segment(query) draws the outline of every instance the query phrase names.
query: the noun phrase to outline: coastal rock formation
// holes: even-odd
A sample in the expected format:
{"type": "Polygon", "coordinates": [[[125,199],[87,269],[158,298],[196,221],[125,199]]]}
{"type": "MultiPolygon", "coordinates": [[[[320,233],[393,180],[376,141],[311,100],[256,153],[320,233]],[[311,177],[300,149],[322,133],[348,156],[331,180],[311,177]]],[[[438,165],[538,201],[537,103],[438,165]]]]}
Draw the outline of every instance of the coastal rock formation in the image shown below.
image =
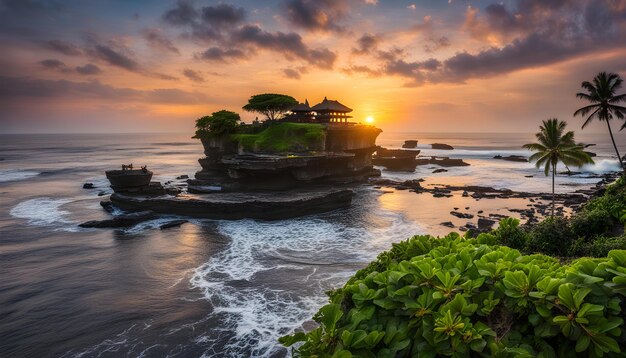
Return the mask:
{"type": "Polygon", "coordinates": [[[469,166],[470,164],[465,162],[461,159],[454,159],[447,157],[437,157],[433,156],[429,158],[419,157],[416,160],[416,165],[432,165],[432,164],[441,166],[446,167],[469,166]]]}
{"type": "Polygon", "coordinates": [[[87,182],[89,183],[84,183],[82,187],[84,189],[94,189],[95,187],[93,183],[87,182]]]}
{"type": "Polygon", "coordinates": [[[166,229],[180,226],[188,222],[189,221],[184,219],[180,219],[178,220],[173,220],[159,226],[160,231],[161,230],[165,230],[166,229]]]}
{"type": "Polygon", "coordinates": [[[498,159],[507,161],[518,162],[528,162],[528,160],[526,157],[518,155],[513,155],[505,156],[497,155],[492,158],[494,159],[498,159]]]}
{"type": "Polygon", "coordinates": [[[212,219],[239,219],[248,218],[270,220],[276,220],[285,219],[344,208],[350,206],[354,192],[350,189],[335,189],[329,190],[317,189],[315,190],[306,190],[254,193],[219,193],[208,195],[180,195],[176,197],[146,197],[127,195],[116,193],[111,196],[111,201],[117,206],[125,210],[134,211],[140,211],[148,209],[158,213],[162,213],[212,219]]]}
{"type": "Polygon", "coordinates": [[[440,168],[438,169],[433,170],[433,172],[431,173],[435,174],[439,173],[448,172],[448,170],[440,168]]]}
{"type": "Polygon", "coordinates": [[[238,147],[231,138],[202,138],[206,157],[199,160],[203,170],[195,174],[195,180],[189,183],[200,187],[220,187],[222,191],[251,190],[280,190],[300,187],[304,185],[326,183],[346,183],[366,180],[369,176],[379,176],[381,172],[373,168],[372,154],[377,148],[375,141],[381,130],[372,126],[355,124],[343,124],[330,123],[317,125],[324,127],[324,135],[320,137],[316,146],[319,150],[315,151],[284,153],[265,152],[251,148],[238,147]]]}
{"type": "Polygon", "coordinates": [[[375,154],[372,159],[373,164],[376,165],[383,166],[389,170],[406,171],[414,171],[416,167],[416,156],[421,152],[417,150],[385,149],[387,148],[378,147],[375,154]]]}
{"type": "Polygon", "coordinates": [[[402,148],[406,148],[410,149],[415,148],[417,147],[418,141],[416,140],[405,140],[404,145],[403,143],[402,148]]]}
{"type": "Polygon", "coordinates": [[[80,227],[87,228],[114,228],[129,227],[145,221],[150,220],[155,218],[155,212],[148,210],[133,213],[116,216],[111,219],[89,221],[79,224],[80,227]]]}
{"type": "Polygon", "coordinates": [[[447,144],[441,143],[432,143],[431,145],[432,149],[443,150],[452,150],[455,149],[451,146],[447,144]]]}

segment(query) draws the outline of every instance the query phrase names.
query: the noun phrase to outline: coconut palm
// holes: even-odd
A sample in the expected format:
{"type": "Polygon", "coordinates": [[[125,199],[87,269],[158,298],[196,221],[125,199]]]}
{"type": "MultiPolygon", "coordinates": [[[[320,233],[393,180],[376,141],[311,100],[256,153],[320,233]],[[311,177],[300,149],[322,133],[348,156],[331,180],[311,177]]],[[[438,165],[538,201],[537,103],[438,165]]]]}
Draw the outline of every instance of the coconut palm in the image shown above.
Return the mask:
{"type": "Polygon", "coordinates": [[[555,177],[557,165],[560,162],[568,166],[574,166],[579,167],[585,164],[593,163],[592,159],[584,150],[584,145],[575,143],[573,130],[565,133],[566,123],[555,118],[544,120],[540,128],[540,132],[536,133],[537,143],[523,144],[523,148],[536,152],[530,156],[529,161],[535,161],[538,168],[544,165],[544,170],[546,177],[551,171],[552,175],[552,216],[554,216],[555,208],[555,177]]]}
{"type": "MultiPolygon", "coordinates": [[[[582,130],[595,118],[606,122],[611,140],[622,169],[626,173],[625,167],[614,139],[611,127],[610,122],[614,117],[623,120],[626,113],[626,108],[618,105],[621,102],[626,102],[626,94],[617,95],[616,92],[621,86],[623,81],[618,74],[612,73],[600,72],[591,82],[587,81],[582,82],[581,87],[585,89],[587,93],[580,92],[576,94],[577,98],[584,99],[592,103],[577,110],[574,115],[588,116],[582,126],[582,130]]],[[[626,128],[626,122],[620,129],[626,128]]]]}

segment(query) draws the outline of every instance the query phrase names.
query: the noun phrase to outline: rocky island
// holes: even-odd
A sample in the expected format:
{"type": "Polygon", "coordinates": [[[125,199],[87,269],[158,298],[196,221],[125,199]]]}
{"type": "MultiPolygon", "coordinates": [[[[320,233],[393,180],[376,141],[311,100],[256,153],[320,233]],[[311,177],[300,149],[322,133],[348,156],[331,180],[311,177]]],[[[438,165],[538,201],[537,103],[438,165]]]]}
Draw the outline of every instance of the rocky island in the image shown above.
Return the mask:
{"type": "Polygon", "coordinates": [[[142,186],[131,180],[134,185],[127,187],[119,184],[125,176],[137,175],[136,170],[115,171],[114,193],[110,198],[112,204],[124,210],[136,212],[149,212],[205,218],[224,219],[250,218],[271,220],[289,218],[343,208],[350,205],[354,193],[347,184],[366,181],[369,177],[381,175],[373,166],[372,155],[377,149],[376,138],[382,131],[374,126],[349,122],[351,109],[337,101],[326,99],[312,107],[307,102],[298,103],[290,96],[271,94],[252,96],[244,109],[265,115],[267,119],[263,122],[256,121],[251,124],[242,124],[238,113],[222,110],[196,120],[196,138],[202,142],[205,156],[198,160],[201,168],[182,190],[167,188],[156,182],[147,182],[142,186]]]}

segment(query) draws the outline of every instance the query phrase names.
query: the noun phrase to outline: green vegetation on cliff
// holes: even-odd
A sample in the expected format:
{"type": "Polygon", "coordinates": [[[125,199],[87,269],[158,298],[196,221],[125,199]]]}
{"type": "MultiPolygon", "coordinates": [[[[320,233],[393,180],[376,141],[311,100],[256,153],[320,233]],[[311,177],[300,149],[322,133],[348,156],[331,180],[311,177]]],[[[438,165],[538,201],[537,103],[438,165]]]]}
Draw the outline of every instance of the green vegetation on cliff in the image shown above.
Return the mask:
{"type": "Polygon", "coordinates": [[[220,136],[235,132],[239,126],[240,116],[235,112],[224,110],[219,110],[221,111],[214,112],[209,116],[204,116],[196,120],[196,133],[194,138],[199,138],[209,136],[220,136]]]}
{"type": "Polygon", "coordinates": [[[283,123],[271,124],[260,132],[255,134],[234,134],[233,138],[239,142],[246,150],[276,153],[314,151],[323,150],[325,131],[324,126],[319,124],[293,123],[285,122],[283,123]]]}
{"type": "Polygon", "coordinates": [[[307,333],[298,333],[282,338],[281,342],[288,346],[296,344],[293,355],[307,357],[430,357],[443,356],[466,357],[571,357],[579,355],[594,357],[606,356],[616,357],[626,350],[626,336],[623,331],[626,299],[626,251],[612,250],[605,259],[580,258],[565,266],[554,258],[540,254],[524,255],[517,250],[484,242],[484,234],[475,239],[464,238],[455,233],[445,237],[417,236],[393,246],[390,251],[381,253],[376,260],[359,272],[342,288],[330,293],[330,304],[321,308],[314,318],[321,326],[307,333]]]}

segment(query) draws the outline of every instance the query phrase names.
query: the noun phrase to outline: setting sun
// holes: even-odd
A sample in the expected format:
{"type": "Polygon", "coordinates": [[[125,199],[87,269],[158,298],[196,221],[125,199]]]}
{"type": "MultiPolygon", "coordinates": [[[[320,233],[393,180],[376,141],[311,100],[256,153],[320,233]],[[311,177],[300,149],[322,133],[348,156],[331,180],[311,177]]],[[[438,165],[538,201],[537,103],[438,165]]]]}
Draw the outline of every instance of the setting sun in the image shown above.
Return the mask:
{"type": "Polygon", "coordinates": [[[366,123],[372,123],[374,122],[374,118],[373,116],[369,116],[365,119],[366,123]]]}

